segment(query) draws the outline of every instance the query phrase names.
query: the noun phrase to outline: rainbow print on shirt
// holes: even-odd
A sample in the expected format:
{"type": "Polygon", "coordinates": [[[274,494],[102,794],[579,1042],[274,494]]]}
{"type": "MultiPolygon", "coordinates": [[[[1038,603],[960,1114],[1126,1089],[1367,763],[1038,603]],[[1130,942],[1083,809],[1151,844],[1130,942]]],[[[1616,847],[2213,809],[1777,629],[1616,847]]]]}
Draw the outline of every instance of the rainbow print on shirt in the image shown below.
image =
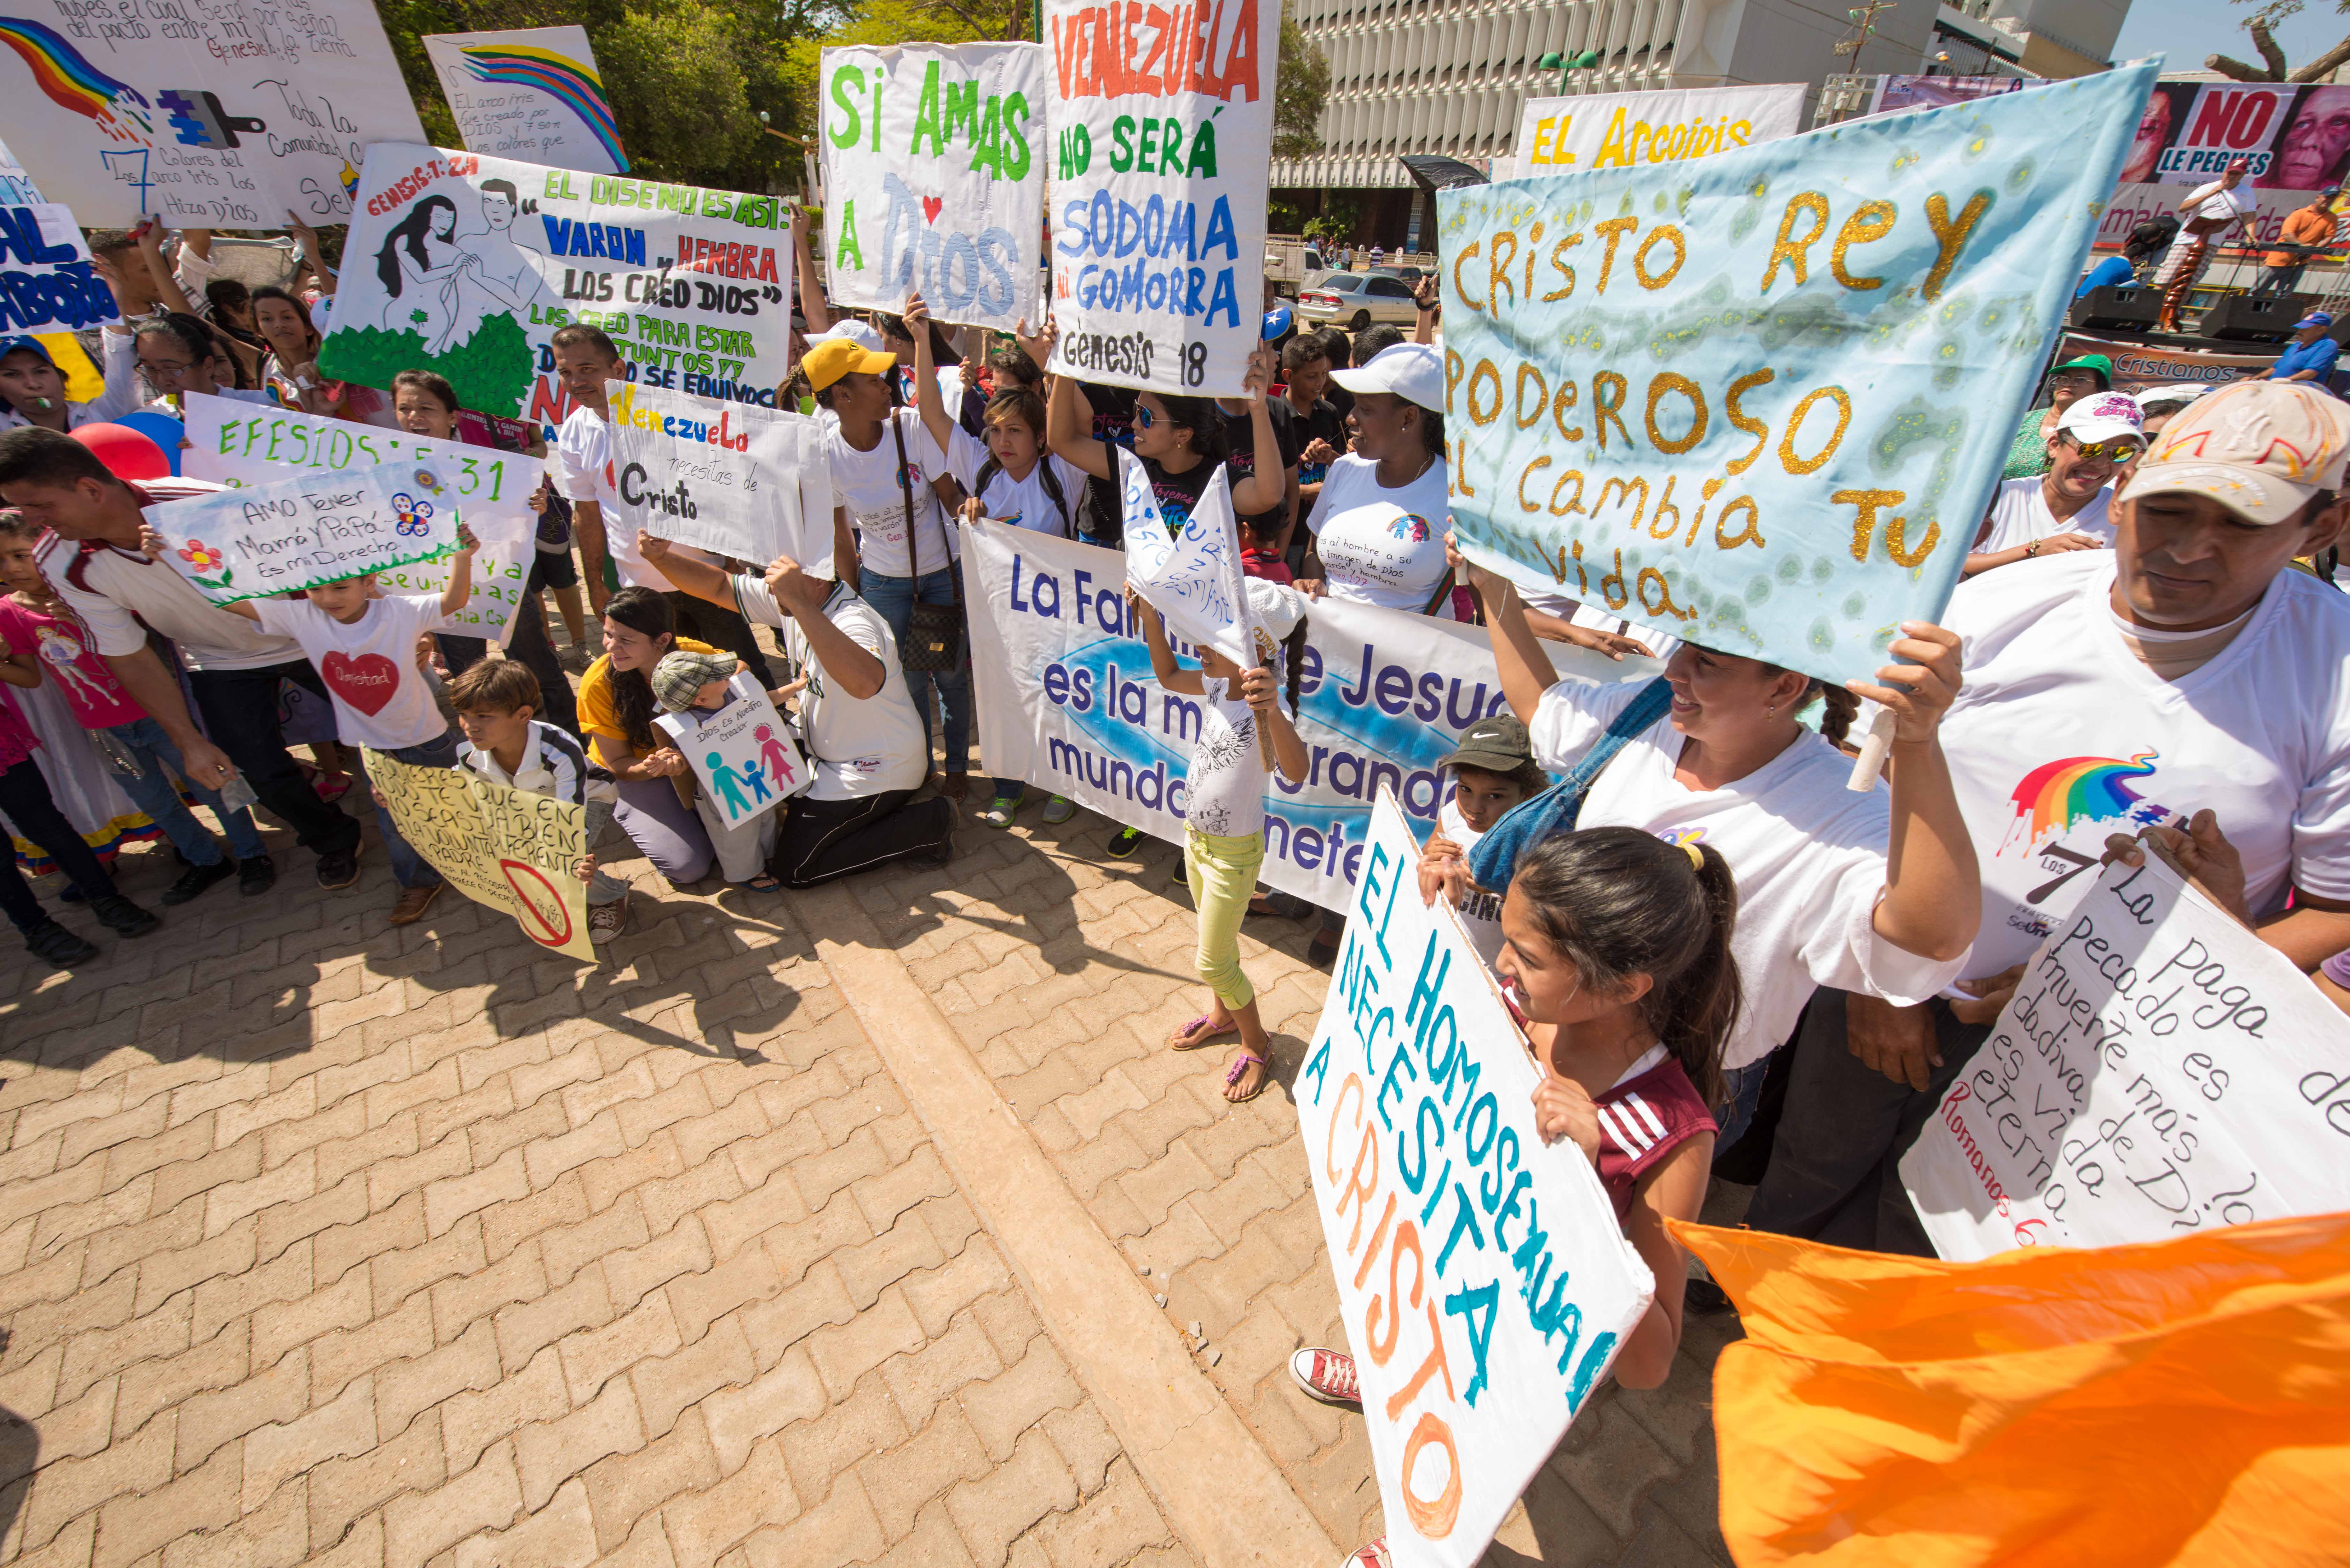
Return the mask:
{"type": "Polygon", "coordinates": [[[2168,815],[2167,809],[2147,802],[2132,784],[2154,775],[2158,752],[2147,751],[2125,761],[2090,756],[2067,758],[2046,763],[2023,776],[2010,797],[2015,808],[2014,821],[2000,852],[2020,840],[2026,854],[2048,836],[2064,833],[2074,823],[2133,817],[2155,822],[2168,815]]]}
{"type": "Polygon", "coordinates": [[[527,86],[550,95],[572,110],[599,141],[619,172],[628,173],[630,165],[618,136],[616,121],[602,91],[599,76],[594,68],[553,51],[531,45],[464,45],[460,50],[467,72],[476,80],[490,84],[527,86]]]}
{"type": "Polygon", "coordinates": [[[151,140],[153,128],[145,112],[150,102],[133,88],[105,74],[85,58],[69,41],[38,22],[17,17],[0,17],[0,41],[23,58],[42,93],[62,108],[92,120],[98,129],[119,142],[151,140]]]}

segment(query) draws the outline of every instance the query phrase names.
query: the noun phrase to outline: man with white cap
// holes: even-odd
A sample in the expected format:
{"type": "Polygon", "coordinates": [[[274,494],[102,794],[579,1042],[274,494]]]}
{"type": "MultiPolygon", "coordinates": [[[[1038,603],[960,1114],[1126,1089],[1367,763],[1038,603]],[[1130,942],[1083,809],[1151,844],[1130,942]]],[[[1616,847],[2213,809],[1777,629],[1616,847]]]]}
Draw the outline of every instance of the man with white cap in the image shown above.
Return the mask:
{"type": "Polygon", "coordinates": [[[1930,1255],[1896,1168],[1940,1096],[1981,1046],[2037,943],[2073,906],[2118,836],[2136,834],[2172,858],[2214,899],[2306,972],[2350,941],[2350,600],[2291,564],[2332,545],[2350,511],[2340,491],[2350,450],[2350,408],[2314,387],[2259,379],[2211,393],[2176,416],[2113,504],[2114,548],[2043,556],[1958,588],[1942,622],[1962,637],[1966,685],[1941,726],[1954,786],[1979,857],[1985,909],[1959,996],[1903,1009],[1823,990],[1801,1029],[1771,1165],[1747,1218],[1754,1228],[1852,1246],[1930,1255]]]}
{"type": "Polygon", "coordinates": [[[2269,371],[2269,379],[2315,383],[2322,388],[2329,386],[2341,346],[2330,335],[2334,318],[2325,311],[2313,311],[2295,323],[2293,339],[2269,371]]]}
{"type": "Polygon", "coordinates": [[[2116,532],[2107,515],[2114,475],[2141,456],[2145,445],[2138,403],[2126,393],[2103,392],[2075,400],[2059,418],[2056,433],[2047,443],[2049,468],[2043,475],[2002,481],[1964,567],[1968,576],[2047,553],[2109,547],[2116,532]]]}
{"type": "Polygon", "coordinates": [[[1333,371],[1331,379],[1356,396],[1349,421],[1354,450],[1331,462],[1306,524],[1314,535],[1298,587],[1311,595],[1422,613],[1438,613],[1450,602],[1451,575],[1443,542],[1449,504],[1442,412],[1446,390],[1442,360],[1436,348],[1398,342],[1353,369],[1333,371]]]}

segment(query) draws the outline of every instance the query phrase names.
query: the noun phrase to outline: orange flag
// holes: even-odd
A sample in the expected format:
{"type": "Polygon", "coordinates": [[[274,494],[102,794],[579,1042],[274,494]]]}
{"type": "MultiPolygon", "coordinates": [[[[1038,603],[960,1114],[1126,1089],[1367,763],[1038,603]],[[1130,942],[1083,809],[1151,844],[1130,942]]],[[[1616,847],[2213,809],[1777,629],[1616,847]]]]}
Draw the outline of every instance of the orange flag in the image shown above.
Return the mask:
{"type": "Polygon", "coordinates": [[[1801,1560],[1827,1568],[2282,1568],[2350,1563],[2350,1213],[2268,1221],[2132,1247],[2015,1251],[1970,1264],[1857,1252],[1768,1234],[1669,1222],[1739,1305],[1747,1338],[1721,1352],[1714,1383],[1723,1536],[1741,1568],[1801,1560]]]}

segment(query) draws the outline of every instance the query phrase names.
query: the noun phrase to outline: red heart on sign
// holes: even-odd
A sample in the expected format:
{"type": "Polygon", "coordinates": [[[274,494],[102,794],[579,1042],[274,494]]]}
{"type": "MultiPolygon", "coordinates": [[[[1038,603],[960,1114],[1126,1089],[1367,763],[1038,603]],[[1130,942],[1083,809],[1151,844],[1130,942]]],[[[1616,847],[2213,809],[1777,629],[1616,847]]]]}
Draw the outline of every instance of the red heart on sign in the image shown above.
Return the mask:
{"type": "Polygon", "coordinates": [[[921,199],[921,204],[925,213],[927,222],[934,223],[942,208],[942,198],[926,197],[921,199]]]}
{"type": "Polygon", "coordinates": [[[377,654],[368,654],[353,659],[338,651],[329,652],[318,667],[332,693],[370,717],[381,711],[397,692],[400,678],[398,667],[391,659],[377,654]]]}

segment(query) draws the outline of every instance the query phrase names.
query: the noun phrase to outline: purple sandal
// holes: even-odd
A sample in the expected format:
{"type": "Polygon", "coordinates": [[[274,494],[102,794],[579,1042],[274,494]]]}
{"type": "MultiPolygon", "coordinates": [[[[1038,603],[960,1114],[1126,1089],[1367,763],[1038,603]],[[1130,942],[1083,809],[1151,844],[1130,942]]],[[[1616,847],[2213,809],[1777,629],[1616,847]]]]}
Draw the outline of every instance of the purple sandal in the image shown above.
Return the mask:
{"type": "Polygon", "coordinates": [[[1228,1104],[1244,1104],[1262,1094],[1269,1078],[1269,1064],[1264,1058],[1245,1052],[1234,1061],[1228,1073],[1225,1081],[1228,1088],[1237,1085],[1251,1064],[1268,1068],[1266,1075],[1260,1080],[1255,1089],[1236,1098],[1227,1095],[1228,1104]]]}
{"type": "Polygon", "coordinates": [[[1182,1025],[1170,1035],[1168,1043],[1170,1048],[1176,1051],[1190,1051],[1199,1049],[1209,1044],[1238,1033],[1238,1024],[1236,1021],[1220,1029],[1212,1028],[1212,1014],[1202,1014],[1182,1025]]]}

